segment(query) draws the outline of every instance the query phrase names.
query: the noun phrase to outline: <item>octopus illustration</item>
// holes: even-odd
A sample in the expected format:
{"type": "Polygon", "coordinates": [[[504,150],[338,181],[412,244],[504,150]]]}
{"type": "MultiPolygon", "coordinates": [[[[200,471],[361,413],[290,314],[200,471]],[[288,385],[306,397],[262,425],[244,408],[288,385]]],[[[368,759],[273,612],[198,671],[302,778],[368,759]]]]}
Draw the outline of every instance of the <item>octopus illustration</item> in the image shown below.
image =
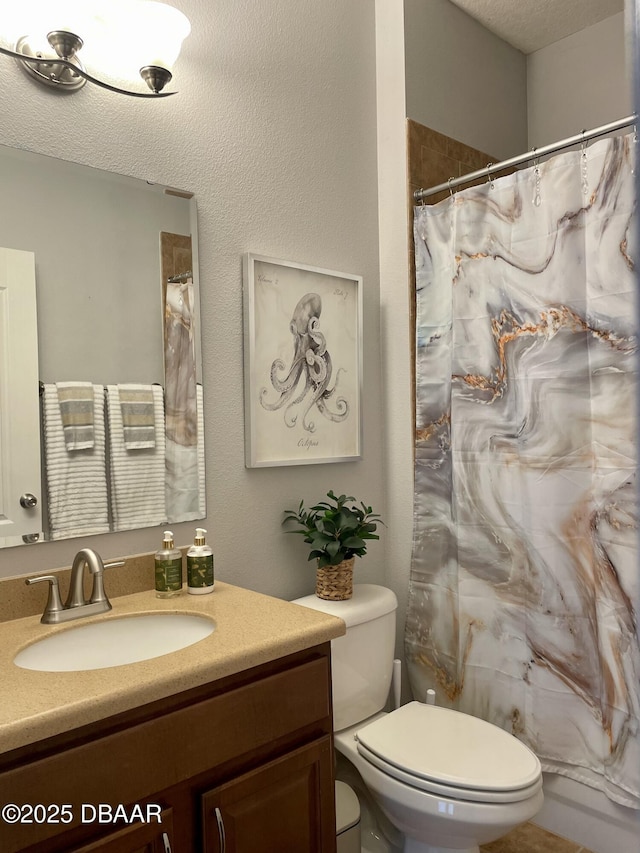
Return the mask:
{"type": "Polygon", "coordinates": [[[317,426],[308,416],[315,406],[325,418],[333,422],[343,422],[349,415],[349,405],[344,397],[336,397],[333,412],[327,404],[336,392],[340,368],[337,373],[334,385],[330,387],[332,375],[332,363],[324,335],[320,330],[321,298],[317,293],[308,293],[301,298],[296,306],[289,326],[294,342],[293,358],[288,368],[282,359],[278,358],[273,361],[270,371],[271,385],[279,396],[271,403],[267,398],[271,390],[263,387],[260,392],[260,403],[268,412],[284,408],[284,419],[286,426],[293,428],[298,421],[298,415],[302,409],[302,426],[308,433],[313,433],[317,426]]]}

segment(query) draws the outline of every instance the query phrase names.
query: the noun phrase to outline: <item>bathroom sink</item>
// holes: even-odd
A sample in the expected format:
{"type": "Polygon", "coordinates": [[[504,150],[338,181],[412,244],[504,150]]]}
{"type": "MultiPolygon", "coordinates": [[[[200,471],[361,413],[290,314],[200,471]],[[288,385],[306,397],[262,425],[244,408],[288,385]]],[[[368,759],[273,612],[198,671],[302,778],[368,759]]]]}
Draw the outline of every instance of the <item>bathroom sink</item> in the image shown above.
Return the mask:
{"type": "Polygon", "coordinates": [[[215,629],[215,623],[209,618],[194,614],[156,613],[147,613],[138,615],[111,618],[103,621],[86,623],[63,630],[36,642],[18,652],[14,659],[15,665],[25,669],[54,672],[102,669],[152,659],[190,646],[209,636],[215,629]]]}

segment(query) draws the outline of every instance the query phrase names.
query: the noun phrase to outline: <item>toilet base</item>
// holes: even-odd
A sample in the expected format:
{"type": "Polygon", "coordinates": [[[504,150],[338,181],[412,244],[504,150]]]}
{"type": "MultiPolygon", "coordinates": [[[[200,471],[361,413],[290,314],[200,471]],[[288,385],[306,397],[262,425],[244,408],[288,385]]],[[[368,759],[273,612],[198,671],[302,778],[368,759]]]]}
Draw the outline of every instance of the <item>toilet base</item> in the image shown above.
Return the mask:
{"type": "Polygon", "coordinates": [[[428,844],[410,838],[406,838],[404,844],[403,853],[480,853],[480,848],[476,845],[471,847],[459,848],[444,848],[440,846],[428,844]]]}

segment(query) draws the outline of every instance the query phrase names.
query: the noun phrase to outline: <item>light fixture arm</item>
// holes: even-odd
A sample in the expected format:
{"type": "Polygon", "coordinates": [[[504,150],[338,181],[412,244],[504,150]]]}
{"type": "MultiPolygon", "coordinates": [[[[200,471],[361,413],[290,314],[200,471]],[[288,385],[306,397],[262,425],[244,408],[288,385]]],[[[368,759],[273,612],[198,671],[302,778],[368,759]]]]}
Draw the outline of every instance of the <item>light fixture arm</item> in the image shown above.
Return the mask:
{"type": "MultiPolygon", "coordinates": [[[[13,58],[25,64],[53,64],[63,67],[80,76],[86,80],[112,92],[140,98],[153,98],[168,97],[178,93],[157,91],[147,92],[137,92],[124,89],[106,83],[94,77],[77,64],[69,59],[62,57],[57,57],[53,60],[49,57],[28,56],[20,52],[11,50],[0,45],[0,53],[13,58]]],[[[162,69],[169,80],[171,77],[170,73],[162,69]]]]}

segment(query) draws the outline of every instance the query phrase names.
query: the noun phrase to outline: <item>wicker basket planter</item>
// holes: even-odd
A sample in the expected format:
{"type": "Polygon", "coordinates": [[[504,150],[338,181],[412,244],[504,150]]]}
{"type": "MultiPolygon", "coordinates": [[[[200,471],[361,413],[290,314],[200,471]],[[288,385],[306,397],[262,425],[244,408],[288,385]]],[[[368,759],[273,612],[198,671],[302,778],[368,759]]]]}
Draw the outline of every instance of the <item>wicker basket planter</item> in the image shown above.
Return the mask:
{"type": "Polygon", "coordinates": [[[316,596],[322,599],[337,601],[351,599],[353,592],[353,568],[356,557],[352,557],[336,565],[316,569],[316,596]]]}
{"type": "Polygon", "coordinates": [[[338,496],[330,490],[327,494],[328,501],[321,501],[307,509],[301,500],[297,509],[285,510],[283,524],[294,523],[297,528],[289,531],[303,536],[304,542],[311,546],[309,560],[317,559],[315,594],[318,598],[333,601],[347,600],[353,597],[353,568],[356,555],[361,558],[366,554],[369,541],[380,539],[376,533],[377,525],[383,523],[378,514],[368,505],[344,494],[338,496]],[[338,565],[331,565],[336,560],[343,560],[338,565]]]}

